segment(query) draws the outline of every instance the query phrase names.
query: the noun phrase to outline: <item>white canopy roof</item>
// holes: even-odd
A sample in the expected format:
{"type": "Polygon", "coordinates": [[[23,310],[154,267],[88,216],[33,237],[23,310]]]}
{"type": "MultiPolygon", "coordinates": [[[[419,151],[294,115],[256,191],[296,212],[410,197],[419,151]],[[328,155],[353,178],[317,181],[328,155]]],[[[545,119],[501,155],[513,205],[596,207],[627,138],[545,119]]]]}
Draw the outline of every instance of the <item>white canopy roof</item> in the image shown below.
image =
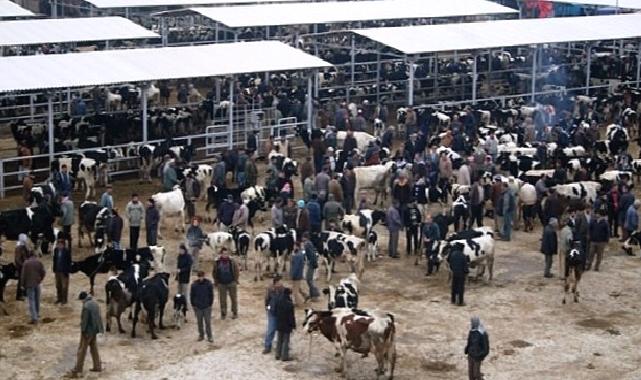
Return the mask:
{"type": "Polygon", "coordinates": [[[321,2],[309,3],[267,4],[260,5],[208,8],[192,8],[192,10],[201,14],[206,17],[230,27],[251,27],[289,25],[338,23],[356,21],[430,18],[451,17],[486,14],[516,13],[516,10],[485,0],[460,0],[438,1],[416,0],[380,0],[378,1],[321,2]]]}
{"type": "Polygon", "coordinates": [[[503,20],[482,22],[384,28],[356,29],[352,31],[407,54],[416,54],[442,51],[469,50],[535,44],[580,41],[591,41],[635,38],[641,36],[641,14],[626,14],[626,15],[574,17],[516,20],[503,20]]]}
{"type": "Polygon", "coordinates": [[[98,41],[155,38],[159,38],[159,35],[144,28],[127,19],[120,17],[94,17],[92,18],[39,19],[7,21],[0,22],[0,46],[12,46],[36,44],[88,41],[98,41]]]}
{"type": "Polygon", "coordinates": [[[332,64],[277,41],[258,41],[186,47],[176,47],[99,51],[84,53],[8,57],[0,58],[0,93],[27,90],[68,88],[169,79],[209,77],[258,72],[272,72],[326,67],[332,64]]]}
{"type": "Polygon", "coordinates": [[[612,7],[616,7],[626,9],[641,9],[641,0],[552,0],[553,2],[560,3],[576,4],[585,5],[599,6],[612,7]]]}
{"type": "Polygon", "coordinates": [[[208,5],[248,4],[283,2],[306,1],[311,1],[309,0],[84,0],[98,8],[125,8],[148,7],[177,6],[208,5]]]}
{"type": "Polygon", "coordinates": [[[32,12],[19,6],[19,5],[11,1],[7,0],[0,0],[0,18],[19,17],[33,17],[34,15],[32,12]]]}

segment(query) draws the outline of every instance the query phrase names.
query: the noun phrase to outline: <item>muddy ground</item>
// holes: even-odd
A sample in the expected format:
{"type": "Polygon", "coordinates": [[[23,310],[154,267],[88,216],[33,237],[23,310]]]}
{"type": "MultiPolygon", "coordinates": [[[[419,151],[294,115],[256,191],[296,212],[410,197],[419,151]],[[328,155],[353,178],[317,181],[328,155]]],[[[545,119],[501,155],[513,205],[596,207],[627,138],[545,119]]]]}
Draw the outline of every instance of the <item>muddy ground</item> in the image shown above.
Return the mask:
{"type": "MultiPolygon", "coordinates": [[[[582,302],[562,305],[562,282],[557,278],[543,279],[543,257],[538,251],[541,228],[529,233],[515,232],[511,243],[497,242],[494,280],[473,282],[467,287],[465,307],[451,306],[445,272],[426,279],[424,265],[414,266],[414,258],[386,259],[387,232],[378,225],[383,258],[367,266],[360,290],[360,307],[380,309],[394,314],[397,322],[397,379],[460,379],[466,376],[467,362],[463,353],[470,315],[480,315],[489,332],[492,350],[483,367],[486,379],[641,379],[641,322],[639,318],[639,279],[641,260],[623,255],[616,241],[610,244],[601,272],[587,272],[580,285],[582,302]]],[[[201,379],[212,376],[218,379],[337,379],[341,376],[333,371],[337,363],[332,344],[319,336],[313,337],[311,356],[308,336],[297,330],[292,340],[294,361],[289,363],[276,362],[271,355],[261,355],[265,320],[262,299],[268,280],[256,283],[251,272],[242,272],[239,293],[240,319],[220,321],[219,300],[215,300],[213,320],[214,344],[198,342],[194,317],[190,314],[184,330],[167,329],[159,333],[160,339],[153,342],[141,326],[138,339],[131,339],[128,334],[108,333],[99,339],[100,352],[105,370],[101,375],[85,372],[88,379],[201,379]]],[[[88,281],[84,274],[72,274],[69,306],[54,305],[55,293],[53,276],[50,272],[44,281],[42,303],[42,323],[35,327],[29,326],[25,302],[14,302],[15,282],[11,281],[5,292],[7,303],[0,305],[9,315],[0,317],[0,368],[5,379],[58,379],[73,367],[79,336],[80,301],[74,301],[79,291],[88,289],[88,281]]],[[[347,377],[351,379],[374,379],[375,358],[349,353],[347,377]]],[[[122,180],[115,183],[115,197],[118,208],[123,209],[130,193],[134,190],[147,196],[158,189],[160,185],[140,185],[134,180],[122,180]]],[[[168,267],[174,269],[179,234],[165,230],[163,243],[170,253],[168,267]]],[[[104,314],[104,285],[107,275],[98,275],[96,293],[104,314]]],[[[1,209],[14,208],[20,202],[17,196],[0,201],[1,209]]],[[[4,261],[12,261],[14,242],[4,242],[4,261]]],[[[90,248],[74,248],[74,260],[89,254],[90,248]]],[[[213,252],[205,247],[205,268],[210,271],[213,252]]],[[[348,273],[345,264],[338,264],[335,280],[348,273]]],[[[170,301],[164,323],[172,326],[170,301]]],[[[52,265],[50,256],[42,259],[48,271],[52,265]]],[[[297,322],[302,325],[303,309],[297,309],[297,322]]],[[[124,319],[125,330],[131,332],[131,322],[124,319]]],[[[307,306],[322,308],[326,303],[318,302],[307,306]]],[[[122,243],[127,244],[128,233],[126,225],[122,243]]],[[[171,297],[177,286],[172,278],[171,297]]],[[[214,232],[214,226],[207,224],[205,230],[214,232]]],[[[319,279],[319,286],[325,286],[325,279],[319,279]]],[[[88,357],[85,369],[92,368],[88,357]]],[[[296,182],[296,190],[300,195],[300,183],[296,182]]],[[[269,224],[267,214],[262,226],[269,224]]],[[[401,237],[401,251],[406,246],[401,237]]],[[[204,203],[198,209],[204,213],[204,203]]]]}

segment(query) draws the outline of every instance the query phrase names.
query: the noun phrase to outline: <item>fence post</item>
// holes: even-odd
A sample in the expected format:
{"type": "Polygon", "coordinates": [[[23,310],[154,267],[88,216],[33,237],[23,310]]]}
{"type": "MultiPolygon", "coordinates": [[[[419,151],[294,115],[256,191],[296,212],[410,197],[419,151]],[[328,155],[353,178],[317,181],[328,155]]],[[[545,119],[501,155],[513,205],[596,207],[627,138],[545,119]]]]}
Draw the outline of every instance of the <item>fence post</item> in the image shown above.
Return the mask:
{"type": "Polygon", "coordinates": [[[4,199],[5,197],[5,187],[4,168],[4,160],[0,160],[0,197],[4,199]]]}

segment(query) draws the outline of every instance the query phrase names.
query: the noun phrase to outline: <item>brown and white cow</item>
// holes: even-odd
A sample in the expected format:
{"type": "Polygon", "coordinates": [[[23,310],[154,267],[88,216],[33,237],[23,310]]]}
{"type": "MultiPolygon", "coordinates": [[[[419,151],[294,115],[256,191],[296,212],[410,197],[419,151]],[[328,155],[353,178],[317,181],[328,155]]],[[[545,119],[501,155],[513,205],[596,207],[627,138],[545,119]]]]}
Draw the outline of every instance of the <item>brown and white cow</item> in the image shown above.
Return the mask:
{"type": "Polygon", "coordinates": [[[377,362],[377,378],[385,373],[385,367],[386,361],[390,366],[390,372],[389,379],[393,379],[396,359],[395,338],[395,327],[394,316],[388,313],[354,309],[338,308],[330,311],[322,311],[306,310],[306,315],[302,330],[311,333],[318,331],[330,341],[333,342],[341,357],[341,366],[337,369],[345,376],[347,371],[346,364],[346,354],[348,349],[363,355],[363,357],[367,356],[370,352],[375,354],[377,362]]]}

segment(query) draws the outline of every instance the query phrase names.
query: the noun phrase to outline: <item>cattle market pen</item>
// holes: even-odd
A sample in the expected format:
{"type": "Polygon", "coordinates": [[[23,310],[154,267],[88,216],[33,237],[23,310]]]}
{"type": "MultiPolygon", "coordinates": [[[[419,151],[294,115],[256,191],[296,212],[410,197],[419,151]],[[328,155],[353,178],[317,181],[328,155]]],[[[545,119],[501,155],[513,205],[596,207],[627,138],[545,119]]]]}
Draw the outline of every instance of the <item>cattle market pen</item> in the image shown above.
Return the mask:
{"type": "MultiPolygon", "coordinates": [[[[485,0],[460,0],[452,2],[443,2],[416,0],[367,0],[359,1],[271,4],[263,4],[226,7],[196,7],[156,13],[153,15],[159,18],[159,31],[163,37],[163,44],[170,45],[180,43],[170,40],[168,24],[173,20],[177,25],[176,18],[188,19],[187,25],[191,28],[195,27],[212,31],[202,38],[205,42],[276,39],[303,49],[309,53],[319,56],[319,46],[325,45],[324,36],[331,31],[380,26],[434,23],[515,17],[519,11],[485,0]],[[314,36],[313,46],[301,46],[300,42],[307,36],[314,36]]],[[[352,59],[345,66],[354,71],[355,57],[353,48],[351,54],[352,59]]],[[[188,40],[183,43],[203,43],[199,40],[188,40]]],[[[315,90],[319,90],[320,84],[316,83],[315,90]]],[[[339,66],[337,62],[330,61],[335,66],[339,66]]]]}
{"type": "MultiPolygon", "coordinates": [[[[296,71],[307,71],[307,115],[312,115],[312,79],[318,69],[330,66],[327,62],[276,41],[252,42],[223,44],[189,47],[177,47],[102,51],[79,54],[44,55],[0,58],[0,72],[5,73],[0,80],[0,93],[10,93],[36,91],[54,91],[62,89],[125,83],[148,83],[155,80],[222,77],[233,77],[244,73],[296,71]],[[260,60],[252,59],[260,55],[260,60]],[[73,71],[70,67],[79,68],[73,71]]],[[[230,148],[245,141],[233,136],[244,136],[247,130],[235,131],[233,116],[235,83],[232,79],[229,88],[228,124],[224,126],[210,126],[205,134],[186,136],[183,140],[190,145],[193,139],[207,139],[208,143],[202,150],[209,152],[217,148],[230,148]]],[[[49,152],[33,158],[48,158],[51,163],[55,155],[64,152],[54,152],[54,120],[53,97],[49,96],[48,103],[47,133],[49,152]]],[[[6,163],[20,161],[20,157],[0,160],[0,195],[4,195],[6,190],[17,188],[21,186],[5,186],[7,176],[17,176],[17,172],[7,172],[6,163]]],[[[142,91],[141,101],[142,115],[142,141],[135,144],[149,144],[147,125],[147,92],[142,91]]],[[[284,128],[294,128],[300,123],[291,120],[284,128]]],[[[311,130],[311,117],[304,124],[311,130]]],[[[48,168],[39,168],[38,172],[48,172],[48,168]]],[[[83,150],[73,150],[79,154],[83,150]]],[[[121,145],[125,148],[132,145],[121,145]]]]}
{"type": "MultiPolygon", "coordinates": [[[[592,83],[590,70],[593,54],[599,41],[613,41],[615,44],[599,47],[627,53],[635,57],[632,68],[636,68],[636,73],[632,78],[615,84],[639,86],[641,63],[641,30],[638,26],[641,21],[641,15],[637,14],[622,15],[517,20],[502,20],[473,23],[413,26],[384,28],[354,29],[352,33],[369,41],[375,42],[378,48],[386,48],[401,54],[403,58],[402,62],[408,66],[408,78],[405,82],[407,87],[407,104],[414,105],[416,84],[428,78],[436,78],[434,87],[420,90],[438,92],[438,60],[448,56],[456,61],[460,57],[470,57],[472,71],[466,74],[471,80],[471,97],[451,104],[475,103],[484,100],[504,100],[508,98],[529,98],[533,103],[537,95],[564,92],[583,93],[588,94],[591,90],[610,87],[610,84],[602,85],[592,83]],[[480,57],[494,53],[508,47],[519,47],[530,51],[527,61],[531,66],[530,73],[519,73],[525,80],[531,77],[529,90],[501,97],[491,97],[480,99],[477,95],[479,73],[476,68],[480,57]],[[579,61],[585,68],[585,83],[577,87],[537,91],[537,76],[544,74],[544,69],[553,70],[553,65],[543,63],[542,51],[547,48],[567,51],[568,55],[577,51],[585,55],[585,63],[579,61]],[[414,77],[418,62],[428,64],[427,77],[421,78],[414,77]],[[623,45],[624,39],[630,43],[623,45]],[[620,41],[621,47],[616,46],[620,41]]],[[[437,96],[434,100],[437,106],[446,106],[437,96]]]]}

